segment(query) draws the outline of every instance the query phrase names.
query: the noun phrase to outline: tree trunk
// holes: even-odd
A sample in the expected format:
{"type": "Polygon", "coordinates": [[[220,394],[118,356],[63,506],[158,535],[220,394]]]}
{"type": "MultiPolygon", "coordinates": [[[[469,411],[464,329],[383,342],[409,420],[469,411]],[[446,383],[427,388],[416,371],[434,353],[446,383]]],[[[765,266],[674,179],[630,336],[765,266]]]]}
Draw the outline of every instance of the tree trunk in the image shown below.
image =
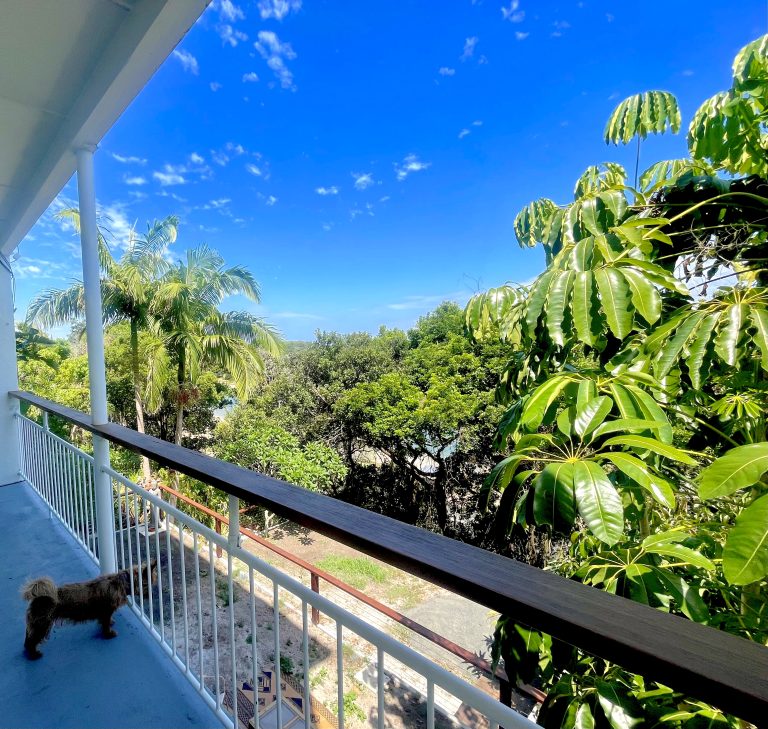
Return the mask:
{"type": "MultiPolygon", "coordinates": [[[[145,434],[145,428],[143,404],[141,394],[141,387],[139,369],[138,338],[138,325],[135,319],[131,319],[130,324],[131,361],[135,404],[137,423],[137,432],[145,434]]],[[[151,469],[149,459],[142,455],[141,460],[144,483],[148,485],[151,479],[151,469]]]]}

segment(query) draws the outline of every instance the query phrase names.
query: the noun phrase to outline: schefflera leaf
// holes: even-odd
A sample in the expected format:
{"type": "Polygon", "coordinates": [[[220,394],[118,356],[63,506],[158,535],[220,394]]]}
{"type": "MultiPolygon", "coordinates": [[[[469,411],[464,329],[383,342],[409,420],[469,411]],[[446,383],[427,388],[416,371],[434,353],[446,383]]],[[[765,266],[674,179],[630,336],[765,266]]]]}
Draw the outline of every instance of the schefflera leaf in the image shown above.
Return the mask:
{"type": "Polygon", "coordinates": [[[564,347],[576,340],[602,351],[609,333],[622,341],[636,329],[655,324],[661,316],[662,302],[660,288],[683,292],[687,290],[669,272],[646,259],[639,249],[623,249],[623,240],[613,233],[584,237],[576,243],[567,245],[557,256],[552,266],[535,280],[525,303],[524,324],[527,336],[536,343],[544,336],[557,347],[564,347]],[[642,321],[634,321],[637,314],[642,321]]]}

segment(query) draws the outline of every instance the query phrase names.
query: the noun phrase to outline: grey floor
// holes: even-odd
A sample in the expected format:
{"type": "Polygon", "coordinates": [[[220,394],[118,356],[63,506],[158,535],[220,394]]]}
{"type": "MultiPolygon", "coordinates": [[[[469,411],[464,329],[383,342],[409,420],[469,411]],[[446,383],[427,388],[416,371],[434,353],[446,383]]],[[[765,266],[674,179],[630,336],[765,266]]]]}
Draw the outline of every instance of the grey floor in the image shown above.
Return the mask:
{"type": "Polygon", "coordinates": [[[115,615],[115,628],[119,635],[113,640],[101,639],[97,624],[66,625],[54,628],[50,638],[42,647],[43,658],[31,662],[23,654],[25,604],[20,596],[21,586],[31,577],[46,575],[58,582],[72,582],[95,576],[97,569],[81,548],[69,535],[56,518],[50,519],[42,501],[27,483],[0,486],[0,726],[9,729],[82,727],[124,728],[221,727],[221,723],[130,610],[122,607],[115,615]]]}

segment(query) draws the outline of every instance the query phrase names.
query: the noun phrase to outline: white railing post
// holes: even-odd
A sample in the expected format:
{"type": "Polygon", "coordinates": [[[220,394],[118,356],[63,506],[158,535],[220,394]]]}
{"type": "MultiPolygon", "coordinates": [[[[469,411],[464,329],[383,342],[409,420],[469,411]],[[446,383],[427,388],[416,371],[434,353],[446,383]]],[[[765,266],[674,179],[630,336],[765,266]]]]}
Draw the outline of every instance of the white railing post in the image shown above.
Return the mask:
{"type": "Polygon", "coordinates": [[[228,515],[229,522],[228,541],[230,548],[236,548],[240,546],[240,534],[239,511],[239,499],[235,496],[229,494],[228,515]]]}
{"type": "MultiPolygon", "coordinates": [[[[95,144],[76,149],[84,292],[85,302],[87,347],[92,424],[101,425],[108,423],[101,290],[93,158],[95,144]]],[[[94,481],[96,505],[96,525],[100,568],[102,573],[116,572],[114,521],[114,510],[111,478],[103,469],[109,467],[109,444],[104,438],[93,435],[94,459],[94,481]]]]}
{"type": "Polygon", "coordinates": [[[0,486],[18,481],[20,468],[18,430],[14,417],[19,409],[17,400],[7,395],[9,391],[18,389],[15,334],[13,287],[13,278],[9,260],[4,256],[0,256],[0,441],[3,445],[3,458],[0,462],[0,486]]]}

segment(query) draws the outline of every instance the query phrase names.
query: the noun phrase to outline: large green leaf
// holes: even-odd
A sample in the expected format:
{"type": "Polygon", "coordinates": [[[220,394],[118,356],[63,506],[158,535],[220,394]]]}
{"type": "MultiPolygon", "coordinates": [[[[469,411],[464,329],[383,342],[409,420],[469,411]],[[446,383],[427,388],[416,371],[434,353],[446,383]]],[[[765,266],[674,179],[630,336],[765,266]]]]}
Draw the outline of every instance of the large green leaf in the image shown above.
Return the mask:
{"type": "Polygon", "coordinates": [[[633,729],[642,725],[644,721],[642,717],[643,711],[636,701],[627,694],[625,688],[617,682],[610,682],[599,680],[596,683],[599,704],[610,726],[614,729],[633,729]]]}
{"type": "Polygon", "coordinates": [[[572,377],[560,375],[552,377],[538,387],[534,391],[525,403],[521,418],[521,425],[532,430],[536,429],[541,425],[546,413],[568,384],[573,381],[572,377]]]}
{"type": "Polygon", "coordinates": [[[768,494],[760,497],[742,510],[728,534],[723,555],[723,566],[724,574],[729,583],[735,585],[744,585],[763,579],[768,573],[768,494]]]}
{"type": "Polygon", "coordinates": [[[714,571],[715,567],[714,563],[706,557],[698,552],[688,547],[675,543],[656,543],[644,546],[647,552],[672,558],[685,564],[689,564],[710,571],[714,571]]]}
{"type": "Polygon", "coordinates": [[[625,445],[638,450],[647,450],[669,459],[693,466],[697,465],[697,462],[689,455],[685,452],[670,445],[655,439],[637,435],[626,435],[624,436],[618,436],[605,441],[604,446],[621,445],[625,445]]]}
{"type": "Polygon", "coordinates": [[[604,135],[606,143],[627,144],[636,136],[644,138],[650,133],[663,133],[669,128],[674,134],[680,130],[681,117],[676,98],[668,92],[660,91],[649,91],[626,98],[614,109],[605,128],[604,135]]]}
{"type": "Polygon", "coordinates": [[[655,324],[658,320],[661,314],[662,302],[661,297],[656,287],[642,274],[630,268],[624,268],[622,273],[630,289],[633,303],[636,309],[646,321],[650,325],[655,324]]]}
{"type": "Polygon", "coordinates": [[[602,328],[595,312],[594,279],[593,271],[579,271],[576,275],[572,293],[573,319],[577,336],[583,343],[589,346],[594,346],[602,328]]]}
{"type": "Polygon", "coordinates": [[[595,271],[595,279],[608,325],[615,337],[622,340],[631,332],[633,323],[633,312],[627,284],[624,278],[617,270],[610,268],[602,268],[595,271]]]}
{"type": "Polygon", "coordinates": [[[621,498],[604,471],[599,465],[591,461],[580,461],[573,464],[573,474],[574,488],[578,510],[591,532],[599,539],[609,545],[616,544],[623,532],[623,508],[621,498]]]}
{"type": "Polygon", "coordinates": [[[612,409],[614,404],[612,400],[606,396],[600,396],[588,401],[581,406],[576,406],[573,428],[575,433],[583,439],[603,423],[603,422],[612,409]]]}
{"type": "Polygon", "coordinates": [[[599,454],[601,458],[608,460],[633,481],[649,492],[655,500],[669,508],[675,508],[675,499],[674,492],[669,482],[658,475],[643,461],[629,454],[621,452],[607,452],[599,454]]]}
{"type": "Polygon", "coordinates": [[[741,332],[741,328],[748,312],[747,305],[738,303],[729,307],[725,313],[725,316],[721,323],[718,334],[715,339],[715,352],[724,362],[730,366],[736,365],[738,358],[737,348],[741,332]]]}
{"type": "Polygon", "coordinates": [[[755,331],[752,337],[753,341],[760,351],[761,355],[761,365],[764,370],[768,371],[768,310],[762,309],[754,309],[750,311],[749,316],[755,331]]]}
{"type": "Polygon", "coordinates": [[[514,232],[521,247],[533,247],[543,240],[546,226],[550,219],[557,209],[557,205],[552,200],[543,198],[532,202],[520,211],[514,219],[514,232]]]}
{"type": "Polygon", "coordinates": [[[534,494],[533,507],[534,517],[537,524],[549,524],[559,531],[563,531],[572,526],[576,515],[573,476],[574,464],[566,462],[549,463],[540,473],[534,482],[534,494]]]}
{"type": "Polygon", "coordinates": [[[709,499],[728,495],[740,489],[751,486],[757,482],[768,469],[768,442],[763,442],[734,447],[700,472],[698,491],[700,498],[709,499]]]}
{"type": "Polygon", "coordinates": [[[576,274],[572,271],[564,271],[556,274],[551,285],[547,303],[547,326],[550,337],[555,344],[561,346],[565,345],[566,337],[563,331],[563,324],[567,304],[571,294],[573,278],[576,274]]]}
{"type": "Polygon", "coordinates": [[[709,621],[710,616],[708,608],[696,588],[690,584],[681,576],[663,568],[657,568],[656,573],[657,578],[662,582],[668,593],[675,601],[680,609],[687,617],[696,622],[705,623],[709,621]]]}
{"type": "Polygon", "coordinates": [[[594,165],[587,168],[577,181],[574,190],[574,199],[579,199],[602,191],[611,187],[622,186],[626,184],[627,175],[625,169],[620,164],[608,162],[598,165],[594,165]]]}

